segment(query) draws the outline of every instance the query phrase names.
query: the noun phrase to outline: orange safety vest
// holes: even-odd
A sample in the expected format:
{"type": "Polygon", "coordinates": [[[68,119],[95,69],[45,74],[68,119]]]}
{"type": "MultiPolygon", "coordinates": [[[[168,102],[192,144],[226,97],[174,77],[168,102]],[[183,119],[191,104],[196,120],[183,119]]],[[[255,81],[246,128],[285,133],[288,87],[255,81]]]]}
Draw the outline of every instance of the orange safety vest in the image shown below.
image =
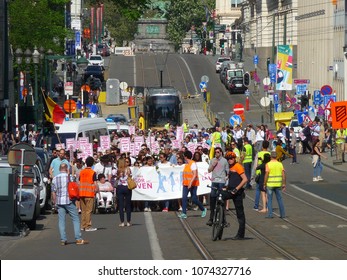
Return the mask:
{"type": "MultiPolygon", "coordinates": [[[[194,175],[193,176],[193,171],[191,170],[191,166],[194,162],[195,161],[191,160],[185,166],[183,170],[183,184],[184,186],[188,186],[192,179],[194,175]]],[[[199,180],[198,176],[196,176],[193,181],[192,184],[192,186],[199,186],[199,180]]]]}
{"type": "Polygon", "coordinates": [[[80,177],[79,196],[82,197],[94,197],[95,195],[96,186],[95,185],[93,180],[94,174],[95,172],[90,168],[86,168],[80,171],[80,177]]]}

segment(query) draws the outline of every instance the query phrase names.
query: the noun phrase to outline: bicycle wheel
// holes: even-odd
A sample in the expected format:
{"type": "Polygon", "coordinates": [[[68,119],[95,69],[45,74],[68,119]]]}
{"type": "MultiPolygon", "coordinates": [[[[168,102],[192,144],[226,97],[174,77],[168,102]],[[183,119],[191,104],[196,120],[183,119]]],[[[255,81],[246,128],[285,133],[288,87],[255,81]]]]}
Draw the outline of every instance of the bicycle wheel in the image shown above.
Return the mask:
{"type": "Polygon", "coordinates": [[[213,222],[212,229],[212,240],[215,241],[218,239],[221,239],[223,234],[223,207],[222,205],[218,205],[215,210],[213,222]]]}

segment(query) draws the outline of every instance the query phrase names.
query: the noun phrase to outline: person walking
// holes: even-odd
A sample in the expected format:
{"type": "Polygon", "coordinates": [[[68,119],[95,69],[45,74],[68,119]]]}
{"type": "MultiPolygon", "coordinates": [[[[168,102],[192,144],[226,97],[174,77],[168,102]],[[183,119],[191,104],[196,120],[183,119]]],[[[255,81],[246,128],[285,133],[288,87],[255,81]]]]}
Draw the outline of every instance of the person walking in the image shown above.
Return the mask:
{"type": "Polygon", "coordinates": [[[253,209],[256,211],[259,211],[259,206],[260,196],[262,196],[263,205],[263,209],[262,210],[266,209],[266,204],[264,204],[264,199],[263,195],[267,196],[266,195],[266,192],[263,187],[263,185],[265,174],[264,156],[267,154],[270,156],[270,152],[268,150],[270,144],[269,141],[265,140],[262,143],[262,150],[258,152],[256,156],[257,160],[257,164],[255,172],[255,178],[259,179],[255,179],[256,185],[256,191],[254,205],[253,209]],[[263,166],[259,166],[263,164],[263,166]]]}
{"type": "Polygon", "coordinates": [[[313,143],[312,148],[312,154],[313,174],[313,182],[321,181],[324,179],[321,177],[321,173],[323,169],[323,167],[321,161],[321,157],[327,159],[327,157],[321,153],[320,145],[320,139],[318,138],[316,138],[313,143]]]}
{"type": "Polygon", "coordinates": [[[79,218],[78,211],[75,204],[75,200],[69,200],[68,187],[69,178],[68,171],[68,164],[62,163],[59,169],[60,173],[52,179],[52,191],[53,205],[57,205],[58,215],[58,224],[60,236],[61,244],[63,246],[67,245],[66,224],[66,214],[70,215],[73,225],[74,233],[75,237],[75,241],[77,245],[84,245],[90,243],[86,240],[82,239],[80,227],[80,222],[79,218]]]}
{"type": "Polygon", "coordinates": [[[297,160],[296,151],[296,147],[297,141],[293,126],[292,128],[291,126],[290,131],[290,135],[291,133],[289,144],[289,154],[292,155],[292,160],[291,164],[295,164],[298,163],[297,160]]]}
{"type": "Polygon", "coordinates": [[[86,168],[80,171],[80,175],[79,182],[80,180],[79,193],[80,197],[81,217],[81,229],[87,231],[95,231],[98,229],[92,227],[91,215],[93,210],[95,199],[95,194],[98,193],[100,201],[101,199],[100,194],[96,183],[97,179],[96,174],[92,168],[94,161],[94,157],[88,156],[85,161],[86,165],[86,168]]]}
{"type": "Polygon", "coordinates": [[[243,152],[241,158],[242,156],[242,163],[244,167],[246,176],[247,178],[247,182],[246,189],[252,189],[252,187],[250,183],[251,181],[252,170],[253,154],[253,148],[251,144],[250,145],[249,140],[246,136],[244,139],[243,152]]]}
{"type": "Polygon", "coordinates": [[[127,179],[132,176],[130,167],[124,167],[126,168],[122,168],[118,169],[117,174],[118,183],[117,187],[116,192],[118,198],[119,212],[120,222],[119,227],[131,226],[131,204],[132,190],[129,189],[127,179]],[[125,225],[125,222],[124,207],[126,211],[127,222],[125,225]]]}
{"type": "Polygon", "coordinates": [[[345,146],[347,134],[347,129],[339,128],[341,129],[337,129],[336,134],[336,152],[338,160],[345,162],[345,158],[344,156],[345,150],[345,146]]]}
{"type": "Polygon", "coordinates": [[[281,193],[281,192],[286,190],[286,179],[285,170],[282,163],[276,159],[277,155],[276,151],[271,151],[271,161],[266,164],[265,170],[264,187],[266,188],[267,192],[268,204],[267,202],[268,208],[268,213],[267,218],[273,218],[273,209],[272,205],[273,193],[275,193],[279,208],[280,212],[280,218],[285,218],[285,211],[281,193]]]}
{"type": "Polygon", "coordinates": [[[214,212],[216,204],[217,196],[217,192],[216,188],[219,190],[223,188],[225,186],[228,173],[229,173],[229,165],[227,161],[223,156],[222,148],[218,147],[216,148],[215,149],[215,157],[211,159],[208,169],[209,174],[210,173],[212,172],[211,177],[211,183],[212,181],[211,187],[212,187],[210,195],[210,217],[207,223],[206,224],[210,226],[212,226],[213,222],[214,212]]]}
{"type": "Polygon", "coordinates": [[[229,164],[228,183],[227,187],[228,191],[222,193],[224,200],[232,199],[235,207],[237,219],[238,219],[239,227],[236,235],[231,239],[236,240],[240,240],[244,239],[245,235],[245,231],[246,219],[244,211],[243,201],[244,193],[244,187],[248,180],[245,174],[244,168],[241,164],[236,162],[236,157],[235,153],[231,152],[227,152],[225,156],[229,164]]]}
{"type": "MultiPolygon", "coordinates": [[[[259,211],[259,213],[266,213],[267,211],[267,195],[266,190],[264,187],[264,182],[266,169],[266,165],[271,159],[270,153],[268,152],[263,155],[263,159],[260,165],[259,164],[256,168],[257,171],[260,171],[259,178],[257,184],[257,192],[259,189],[259,193],[261,194],[262,202],[262,210],[259,211]]],[[[260,195],[256,195],[256,199],[258,199],[257,203],[257,207],[259,206],[259,197],[260,195]]],[[[254,208],[255,210],[259,208],[255,208],[254,208]]]]}
{"type": "Polygon", "coordinates": [[[202,211],[201,216],[203,218],[206,216],[207,210],[203,205],[198,199],[197,194],[197,189],[199,185],[198,169],[196,163],[192,159],[192,152],[187,149],[184,153],[184,158],[186,162],[183,171],[183,180],[182,203],[182,212],[177,216],[182,219],[187,219],[187,214],[188,194],[191,194],[192,203],[198,206],[201,211],[202,211]]]}

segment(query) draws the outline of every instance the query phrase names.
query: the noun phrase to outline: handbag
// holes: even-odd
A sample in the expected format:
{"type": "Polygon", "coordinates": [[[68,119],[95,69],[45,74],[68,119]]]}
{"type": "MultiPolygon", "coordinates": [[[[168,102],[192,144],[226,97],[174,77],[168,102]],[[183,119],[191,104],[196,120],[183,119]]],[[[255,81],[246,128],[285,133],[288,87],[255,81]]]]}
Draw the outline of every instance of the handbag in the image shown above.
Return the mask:
{"type": "Polygon", "coordinates": [[[68,185],[68,189],[69,199],[72,200],[79,200],[80,196],[79,198],[79,186],[77,182],[69,182],[68,185]]]}
{"type": "Polygon", "coordinates": [[[131,190],[135,189],[137,186],[136,182],[130,177],[128,177],[127,180],[128,185],[128,189],[131,190]]]}
{"type": "Polygon", "coordinates": [[[259,183],[260,179],[260,174],[258,174],[254,177],[256,178],[254,179],[256,183],[259,183]]]}

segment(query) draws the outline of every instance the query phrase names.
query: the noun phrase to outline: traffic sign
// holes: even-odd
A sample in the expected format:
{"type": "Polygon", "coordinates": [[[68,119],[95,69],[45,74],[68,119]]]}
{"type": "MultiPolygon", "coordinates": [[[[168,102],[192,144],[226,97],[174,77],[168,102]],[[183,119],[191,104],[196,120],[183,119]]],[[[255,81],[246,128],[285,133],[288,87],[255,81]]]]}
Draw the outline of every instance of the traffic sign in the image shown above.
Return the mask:
{"type": "Polygon", "coordinates": [[[269,86],[271,83],[270,79],[271,78],[267,77],[263,79],[263,83],[265,86],[269,86]]]}
{"type": "Polygon", "coordinates": [[[65,95],[73,95],[73,82],[65,82],[64,85],[64,89],[65,95]]]}
{"type": "Polygon", "coordinates": [[[323,96],[327,95],[331,95],[333,91],[332,87],[329,85],[325,85],[321,87],[321,93],[323,96]]]}
{"type": "Polygon", "coordinates": [[[273,98],[274,104],[279,104],[279,96],[276,92],[274,95],[273,93],[273,98]]]}
{"type": "Polygon", "coordinates": [[[235,104],[233,108],[234,114],[238,115],[242,115],[244,112],[244,108],[243,104],[239,103],[235,104]]]}
{"type": "Polygon", "coordinates": [[[296,93],[297,95],[301,95],[305,93],[307,89],[307,84],[297,84],[296,87],[296,93]]]}
{"type": "Polygon", "coordinates": [[[309,116],[311,120],[315,118],[316,114],[315,112],[315,108],[313,106],[309,106],[308,109],[308,116],[309,116]]]}
{"type": "Polygon", "coordinates": [[[304,123],[308,123],[311,124],[312,122],[312,121],[308,115],[306,115],[303,120],[304,123]]]}
{"type": "Polygon", "coordinates": [[[281,104],[274,104],[274,110],[277,114],[278,113],[282,112],[282,108],[281,104]]]}
{"type": "Polygon", "coordinates": [[[70,113],[74,112],[76,109],[76,102],[74,100],[70,99],[65,101],[63,106],[65,111],[65,112],[70,113]]]}
{"type": "Polygon", "coordinates": [[[293,80],[294,84],[310,84],[310,79],[295,79],[293,80]]]}
{"type": "Polygon", "coordinates": [[[201,77],[201,82],[203,82],[208,83],[209,81],[209,77],[205,75],[201,77]]]}
{"type": "Polygon", "coordinates": [[[119,85],[120,89],[125,90],[128,88],[128,84],[125,82],[121,82],[119,85]]]}
{"type": "Polygon", "coordinates": [[[206,82],[202,82],[204,81],[200,82],[199,86],[201,90],[202,89],[203,89],[207,87],[207,86],[206,82]]]}
{"type": "Polygon", "coordinates": [[[229,120],[230,125],[233,126],[237,125],[242,123],[242,120],[240,116],[238,115],[232,115],[229,120]]]}
{"type": "Polygon", "coordinates": [[[257,65],[259,60],[259,59],[258,55],[254,55],[253,60],[254,64],[257,65]]]}
{"type": "Polygon", "coordinates": [[[305,118],[308,114],[308,112],[301,112],[297,113],[298,124],[301,125],[304,121],[305,118]]]}
{"type": "Polygon", "coordinates": [[[325,107],[325,110],[330,110],[331,108],[331,104],[332,102],[336,102],[336,96],[334,95],[330,95],[332,96],[326,95],[328,96],[324,96],[323,99],[324,103],[323,103],[325,107]]]}
{"type": "Polygon", "coordinates": [[[322,102],[323,101],[322,98],[321,94],[319,90],[315,90],[314,93],[313,100],[313,104],[316,105],[320,105],[322,102]]]}
{"type": "Polygon", "coordinates": [[[262,97],[260,100],[260,102],[261,106],[266,107],[268,107],[270,104],[270,98],[266,97],[262,97]]]}
{"type": "Polygon", "coordinates": [[[277,69],[277,65],[275,64],[269,64],[269,72],[270,80],[272,83],[276,83],[277,69]]]}

